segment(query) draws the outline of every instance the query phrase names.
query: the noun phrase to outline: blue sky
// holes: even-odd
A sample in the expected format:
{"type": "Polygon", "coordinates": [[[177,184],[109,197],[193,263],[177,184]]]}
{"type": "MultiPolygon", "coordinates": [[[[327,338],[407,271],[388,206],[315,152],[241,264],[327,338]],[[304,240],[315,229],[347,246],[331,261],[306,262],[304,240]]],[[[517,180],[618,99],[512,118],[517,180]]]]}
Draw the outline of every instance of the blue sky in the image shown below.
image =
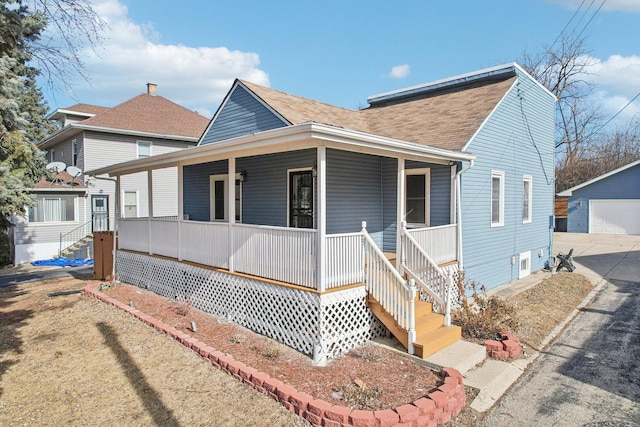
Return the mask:
{"type": "MultiPolygon", "coordinates": [[[[368,96],[518,60],[524,50],[539,52],[543,44],[551,44],[569,21],[578,7],[584,5],[567,29],[581,31],[603,0],[534,0],[382,1],[377,0],[259,1],[92,0],[98,12],[111,27],[104,33],[104,45],[94,52],[88,48],[84,53],[88,83],[77,77],[72,95],[59,86],[53,92],[45,87],[45,95],[51,109],[69,106],[77,102],[112,106],[146,91],[146,82],[158,83],[158,94],[210,118],[236,77],[297,95],[352,109],[366,107],[368,96]]],[[[592,58],[597,64],[588,78],[599,84],[598,99],[604,106],[604,115],[613,115],[640,91],[640,0],[607,0],[585,30],[592,58]]],[[[620,115],[621,119],[640,113],[640,98],[620,115]]]]}

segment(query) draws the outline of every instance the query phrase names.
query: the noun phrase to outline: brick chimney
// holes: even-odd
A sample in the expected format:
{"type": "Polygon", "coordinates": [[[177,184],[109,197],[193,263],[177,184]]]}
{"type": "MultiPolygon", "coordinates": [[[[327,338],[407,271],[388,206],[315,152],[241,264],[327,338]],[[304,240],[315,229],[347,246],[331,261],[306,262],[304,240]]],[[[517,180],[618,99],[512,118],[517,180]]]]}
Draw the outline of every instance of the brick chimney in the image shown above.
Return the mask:
{"type": "Polygon", "coordinates": [[[157,84],[153,83],[147,83],[147,94],[152,96],[156,96],[157,94],[157,84]]]}

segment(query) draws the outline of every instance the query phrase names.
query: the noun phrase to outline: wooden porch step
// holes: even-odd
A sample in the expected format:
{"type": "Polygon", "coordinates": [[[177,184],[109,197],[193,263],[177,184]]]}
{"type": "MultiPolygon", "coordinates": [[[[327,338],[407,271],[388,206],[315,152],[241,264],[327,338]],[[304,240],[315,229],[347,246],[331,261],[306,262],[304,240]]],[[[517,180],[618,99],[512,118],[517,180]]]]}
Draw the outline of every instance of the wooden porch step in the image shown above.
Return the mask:
{"type": "Polygon", "coordinates": [[[442,325],[440,328],[418,335],[414,344],[415,354],[423,359],[453,344],[461,339],[461,328],[455,325],[449,326],[442,325]]]}
{"type": "MultiPolygon", "coordinates": [[[[420,357],[425,358],[441,349],[446,347],[461,339],[461,328],[457,326],[444,326],[444,316],[433,312],[431,303],[417,300],[415,305],[416,323],[416,340],[414,347],[416,355],[420,357]]],[[[381,305],[377,300],[368,294],[367,303],[371,311],[385,326],[396,339],[406,348],[408,348],[408,332],[398,324],[393,317],[381,305]]]]}

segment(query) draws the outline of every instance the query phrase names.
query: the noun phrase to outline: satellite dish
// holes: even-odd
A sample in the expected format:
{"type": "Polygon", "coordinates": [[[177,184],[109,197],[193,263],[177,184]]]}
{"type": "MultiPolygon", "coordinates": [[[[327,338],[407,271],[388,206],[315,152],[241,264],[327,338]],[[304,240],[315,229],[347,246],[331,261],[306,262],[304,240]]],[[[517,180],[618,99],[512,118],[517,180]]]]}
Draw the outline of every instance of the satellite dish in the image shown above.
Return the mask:
{"type": "Polygon", "coordinates": [[[50,171],[56,173],[63,172],[66,168],[66,164],[62,162],[52,162],[48,164],[47,163],[46,168],[50,171]]]}
{"type": "Polygon", "coordinates": [[[76,178],[82,174],[82,170],[74,166],[68,166],[66,170],[72,178],[76,178]]]}

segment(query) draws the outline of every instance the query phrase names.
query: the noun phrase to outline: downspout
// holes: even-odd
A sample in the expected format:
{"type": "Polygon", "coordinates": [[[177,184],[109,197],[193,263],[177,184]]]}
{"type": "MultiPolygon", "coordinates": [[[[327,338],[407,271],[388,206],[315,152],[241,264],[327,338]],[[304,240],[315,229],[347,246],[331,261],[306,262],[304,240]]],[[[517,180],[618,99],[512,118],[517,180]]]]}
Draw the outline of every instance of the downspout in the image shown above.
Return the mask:
{"type": "Polygon", "coordinates": [[[119,178],[111,178],[94,176],[96,179],[114,182],[115,186],[115,200],[114,213],[115,211],[114,220],[113,240],[112,257],[112,273],[111,271],[112,280],[116,281],[115,277],[116,271],[116,243],[118,223],[119,211],[119,198],[120,194],[119,178]]]}
{"type": "Polygon", "coordinates": [[[466,172],[473,167],[474,163],[474,159],[471,159],[468,166],[462,169],[456,173],[455,177],[456,199],[456,203],[457,207],[456,211],[457,233],[458,261],[459,269],[462,270],[464,265],[463,262],[462,237],[462,214],[461,191],[461,186],[460,182],[462,174],[466,172]]]}

